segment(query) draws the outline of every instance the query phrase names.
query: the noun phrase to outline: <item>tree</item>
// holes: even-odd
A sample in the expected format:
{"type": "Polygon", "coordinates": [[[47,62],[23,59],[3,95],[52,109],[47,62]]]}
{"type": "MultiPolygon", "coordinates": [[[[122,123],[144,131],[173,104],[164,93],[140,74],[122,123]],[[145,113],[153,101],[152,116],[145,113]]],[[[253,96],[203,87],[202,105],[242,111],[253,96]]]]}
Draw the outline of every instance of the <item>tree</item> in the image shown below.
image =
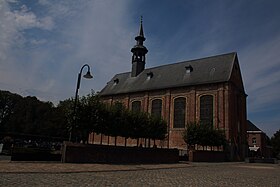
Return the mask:
{"type": "Polygon", "coordinates": [[[278,158],[279,160],[280,158],[280,129],[272,136],[271,141],[271,143],[273,151],[273,156],[278,158]]]}
{"type": "Polygon", "coordinates": [[[123,104],[119,102],[115,102],[110,108],[110,110],[108,118],[110,121],[107,122],[107,128],[106,135],[110,136],[115,137],[115,146],[117,142],[117,136],[124,135],[125,137],[124,131],[122,131],[123,125],[128,124],[126,123],[127,119],[127,111],[123,104]]]}
{"type": "Polygon", "coordinates": [[[62,101],[61,100],[57,106],[57,110],[59,111],[60,117],[64,124],[65,128],[67,130],[68,135],[71,130],[72,132],[72,126],[74,123],[73,115],[74,109],[73,111],[74,105],[74,100],[72,98],[62,101]]]}
{"type": "Polygon", "coordinates": [[[60,138],[60,140],[67,140],[69,135],[68,127],[67,124],[67,120],[64,116],[62,111],[61,108],[57,107],[53,107],[49,114],[48,115],[48,123],[45,124],[45,132],[46,136],[60,138]]]}
{"type": "Polygon", "coordinates": [[[132,137],[133,135],[133,130],[134,122],[133,124],[134,118],[134,114],[133,112],[128,110],[129,109],[125,109],[124,113],[123,114],[124,120],[123,120],[121,125],[120,128],[120,136],[124,137],[125,139],[125,147],[127,143],[127,139],[132,137]]]}
{"type": "Polygon", "coordinates": [[[44,135],[47,133],[51,111],[53,106],[51,103],[47,102],[43,102],[39,101],[36,97],[31,97],[29,96],[19,100],[15,105],[15,108],[8,121],[7,120],[7,125],[6,132],[15,133],[20,133],[38,135],[44,135]]]}
{"type": "Polygon", "coordinates": [[[63,113],[69,132],[71,131],[73,137],[78,141],[82,140],[83,142],[87,142],[89,134],[92,132],[100,133],[104,133],[104,124],[106,124],[106,117],[108,117],[108,113],[104,104],[100,100],[99,96],[93,92],[80,98],[77,104],[76,113],[74,116],[74,101],[72,98],[60,102],[58,106],[63,112],[63,113]]]}
{"type": "Polygon", "coordinates": [[[147,113],[141,112],[137,113],[133,112],[132,122],[132,126],[131,137],[133,139],[137,139],[137,146],[139,143],[139,138],[148,138],[147,131],[148,131],[147,127],[148,121],[148,117],[147,113]]]}
{"type": "Polygon", "coordinates": [[[77,130],[79,134],[79,138],[85,142],[86,142],[90,133],[96,131],[100,125],[99,126],[100,121],[100,117],[104,107],[103,105],[104,105],[100,100],[99,96],[92,92],[92,93],[87,95],[87,96],[82,97],[79,102],[77,108],[77,130]]]}
{"type": "Polygon", "coordinates": [[[188,123],[187,127],[183,133],[183,138],[184,140],[190,148],[194,148],[192,147],[196,144],[200,144],[200,137],[203,136],[199,133],[201,133],[200,129],[200,125],[199,124],[195,122],[190,122],[192,123],[188,123]]]}
{"type": "Polygon", "coordinates": [[[161,117],[152,115],[149,115],[149,119],[148,117],[149,123],[147,124],[148,134],[149,132],[148,137],[149,138],[153,139],[155,146],[155,140],[157,139],[162,140],[166,137],[167,129],[167,125],[166,121],[164,121],[161,117]]]}
{"type": "Polygon", "coordinates": [[[29,96],[25,97],[5,91],[0,91],[0,132],[2,136],[9,136],[13,138],[26,139],[49,139],[54,137],[58,137],[62,139],[65,139],[67,133],[65,130],[65,123],[62,117],[62,112],[58,108],[54,107],[51,102],[43,102],[34,97],[29,96]]]}
{"type": "Polygon", "coordinates": [[[3,134],[3,132],[7,132],[9,129],[8,122],[12,115],[15,111],[17,103],[20,103],[18,102],[24,98],[19,95],[10,93],[11,92],[5,91],[1,91],[0,89],[0,130],[3,134]]]}
{"type": "Polygon", "coordinates": [[[159,117],[156,117],[144,112],[137,112],[129,111],[121,102],[115,102],[111,107],[107,107],[107,114],[103,120],[102,127],[103,129],[101,133],[106,135],[115,137],[115,145],[117,136],[125,137],[125,146],[127,138],[137,139],[137,146],[139,142],[139,138],[144,138],[156,140],[157,139],[164,139],[167,132],[167,126],[166,122],[159,117]]]}
{"type": "Polygon", "coordinates": [[[187,127],[183,133],[183,138],[184,140],[191,149],[197,144],[197,145],[206,146],[225,146],[227,142],[224,133],[220,130],[213,129],[211,126],[206,125],[202,125],[198,123],[194,122],[190,122],[192,123],[188,123],[187,127]]]}

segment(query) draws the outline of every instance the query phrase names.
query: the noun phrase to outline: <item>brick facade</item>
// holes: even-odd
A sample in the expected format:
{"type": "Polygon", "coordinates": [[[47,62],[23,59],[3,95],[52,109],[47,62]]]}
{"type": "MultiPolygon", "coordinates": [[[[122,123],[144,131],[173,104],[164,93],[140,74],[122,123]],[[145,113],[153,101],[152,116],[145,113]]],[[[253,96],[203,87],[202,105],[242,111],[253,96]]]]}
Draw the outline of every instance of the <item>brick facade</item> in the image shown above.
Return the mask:
{"type": "MultiPolygon", "coordinates": [[[[244,159],[246,151],[246,95],[240,93],[233,84],[229,82],[221,83],[195,86],[162,90],[149,91],[145,92],[124,94],[111,96],[106,96],[102,97],[103,101],[108,104],[111,104],[118,101],[123,103],[126,107],[131,109],[131,103],[134,101],[140,101],[141,103],[142,111],[150,113],[152,100],[157,99],[162,99],[162,117],[168,122],[168,132],[166,140],[162,141],[156,141],[157,147],[166,147],[171,148],[186,149],[187,147],[182,137],[183,128],[173,128],[174,99],[180,97],[185,97],[187,102],[186,106],[185,123],[199,121],[200,115],[200,97],[204,95],[212,95],[214,99],[213,112],[214,110],[213,122],[215,128],[218,129],[224,130],[227,139],[230,145],[229,156],[231,160],[239,160],[244,159]]],[[[101,143],[101,135],[95,134],[93,139],[93,133],[89,139],[89,143],[101,143]]],[[[102,136],[102,144],[114,144],[114,138],[112,137],[102,136]]],[[[146,147],[149,146],[153,146],[153,143],[141,139],[139,144],[141,144],[146,147]]],[[[135,146],[137,145],[136,140],[127,139],[127,145],[135,146]]],[[[117,145],[124,145],[124,138],[118,136],[117,141],[117,145]]]]}
{"type": "Polygon", "coordinates": [[[249,127],[247,131],[247,137],[249,149],[249,156],[252,157],[259,157],[270,158],[272,155],[272,150],[271,146],[268,146],[267,143],[267,139],[268,139],[267,135],[263,132],[257,127],[249,121],[248,122],[248,127],[249,127]]]}

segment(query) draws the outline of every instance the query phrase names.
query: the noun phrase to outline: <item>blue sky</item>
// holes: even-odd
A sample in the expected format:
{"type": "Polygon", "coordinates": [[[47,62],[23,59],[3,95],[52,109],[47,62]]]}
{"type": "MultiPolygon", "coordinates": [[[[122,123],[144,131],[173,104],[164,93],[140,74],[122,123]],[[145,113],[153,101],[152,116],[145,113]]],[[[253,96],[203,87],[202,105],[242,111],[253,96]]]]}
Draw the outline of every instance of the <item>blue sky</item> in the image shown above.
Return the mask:
{"type": "Polygon", "coordinates": [[[21,0],[0,0],[0,90],[6,90],[26,96],[31,95],[35,96],[42,100],[56,102],[73,97],[76,85],[77,75],[83,64],[88,63],[91,67],[94,79],[89,80],[83,79],[81,83],[80,95],[88,94],[91,90],[100,91],[114,74],[131,70],[131,54],[130,50],[135,43],[134,38],[138,32],[140,16],[142,15],[146,40],[145,45],[148,49],[146,68],[181,61],[206,57],[236,51],[238,56],[246,92],[248,94],[247,103],[248,118],[270,136],[280,129],[280,61],[279,55],[280,43],[280,1],[276,0],[173,0],[141,0],[137,1],[125,0],[21,0]]]}

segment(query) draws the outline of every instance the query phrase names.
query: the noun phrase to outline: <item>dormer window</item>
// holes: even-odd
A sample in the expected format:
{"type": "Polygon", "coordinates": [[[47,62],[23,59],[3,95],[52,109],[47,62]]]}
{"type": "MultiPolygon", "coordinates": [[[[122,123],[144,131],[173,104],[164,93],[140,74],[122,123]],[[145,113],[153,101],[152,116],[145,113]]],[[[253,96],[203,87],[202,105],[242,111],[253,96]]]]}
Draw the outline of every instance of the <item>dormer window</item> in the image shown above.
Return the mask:
{"type": "Polygon", "coordinates": [[[147,80],[150,80],[153,76],[153,72],[149,72],[148,74],[147,72],[147,80]]]}
{"type": "Polygon", "coordinates": [[[112,85],[117,85],[119,83],[119,79],[117,77],[114,81],[114,84],[112,85]]]}
{"type": "Polygon", "coordinates": [[[186,69],[186,74],[188,74],[192,72],[193,70],[192,66],[190,65],[185,67],[186,69]]]}

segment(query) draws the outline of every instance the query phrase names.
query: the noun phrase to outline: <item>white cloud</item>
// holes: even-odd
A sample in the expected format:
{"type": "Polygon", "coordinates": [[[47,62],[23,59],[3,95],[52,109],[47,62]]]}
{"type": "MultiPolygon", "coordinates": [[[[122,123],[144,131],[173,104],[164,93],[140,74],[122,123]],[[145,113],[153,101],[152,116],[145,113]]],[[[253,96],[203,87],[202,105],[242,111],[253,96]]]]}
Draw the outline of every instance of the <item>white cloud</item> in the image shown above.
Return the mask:
{"type": "Polygon", "coordinates": [[[11,50],[15,47],[21,47],[26,41],[23,35],[25,30],[34,28],[46,30],[51,30],[54,26],[54,22],[53,24],[52,18],[47,16],[42,18],[38,18],[35,14],[28,9],[26,5],[22,5],[20,9],[13,11],[10,9],[8,1],[0,1],[0,40],[1,40],[0,45],[0,64],[7,60],[7,57],[13,55],[13,51],[10,55],[11,50]]]}
{"type": "Polygon", "coordinates": [[[40,18],[25,5],[23,5],[18,9],[14,9],[10,6],[14,5],[8,3],[21,3],[18,1],[4,1],[0,1],[0,65],[1,63],[0,72],[0,83],[1,89],[6,89],[15,92],[20,93],[24,90],[31,88],[36,88],[40,82],[37,82],[37,76],[36,72],[40,62],[36,61],[37,59],[32,56],[36,50],[36,48],[31,48],[30,44],[33,45],[41,45],[46,43],[48,41],[44,38],[28,38],[24,35],[28,33],[29,29],[52,30],[54,26],[54,23],[51,17],[45,16],[40,18]],[[26,48],[26,46],[30,46],[26,48]]]}
{"type": "Polygon", "coordinates": [[[0,87],[25,95],[35,95],[41,99],[55,101],[61,100],[69,97],[73,95],[78,71],[84,63],[90,64],[93,73],[95,77],[92,81],[83,80],[80,91],[81,95],[89,93],[91,89],[100,90],[113,75],[130,68],[130,42],[133,37],[127,31],[124,19],[127,11],[125,2],[105,1],[85,1],[81,2],[73,1],[59,1],[53,4],[53,1],[41,0],[39,2],[42,10],[46,14],[38,16],[28,4],[22,5],[20,9],[16,10],[12,10],[7,1],[2,2],[0,8],[0,36],[2,43],[0,46],[1,62],[0,75],[0,87]],[[33,31],[35,34],[29,34],[31,28],[33,31]],[[5,61],[3,57],[5,54],[5,61]]]}
{"type": "Polygon", "coordinates": [[[47,40],[45,39],[38,40],[34,39],[31,39],[30,42],[31,44],[36,45],[41,45],[47,43],[47,40]]]}
{"type": "Polygon", "coordinates": [[[68,84],[73,84],[76,80],[76,74],[84,63],[88,63],[91,67],[95,77],[92,81],[82,81],[81,94],[89,93],[91,89],[100,90],[114,74],[128,70],[130,67],[130,47],[131,49],[130,41],[134,38],[128,31],[124,18],[127,11],[126,6],[123,2],[107,1],[92,1],[88,3],[86,8],[80,13],[78,18],[74,18],[70,24],[63,31],[62,41],[65,41],[60,44],[61,49],[71,51],[71,54],[67,54],[64,58],[65,63],[61,63],[61,76],[65,75],[66,72],[75,79],[68,77],[73,81],[68,84]],[[104,11],[111,7],[115,7],[110,11],[104,11]]]}
{"type": "Polygon", "coordinates": [[[12,21],[13,20],[10,12],[8,4],[4,1],[0,1],[0,41],[1,39],[0,46],[0,62],[2,65],[2,61],[6,60],[8,55],[7,56],[7,52],[8,50],[15,40],[15,38],[19,38],[19,33],[18,33],[14,24],[12,21]]]}
{"type": "Polygon", "coordinates": [[[38,18],[35,14],[28,9],[26,5],[22,5],[20,9],[21,10],[18,10],[6,12],[6,16],[7,16],[10,22],[12,22],[16,29],[21,30],[33,28],[43,29],[50,30],[54,27],[54,22],[53,24],[52,18],[47,16],[42,18],[38,18]]]}

